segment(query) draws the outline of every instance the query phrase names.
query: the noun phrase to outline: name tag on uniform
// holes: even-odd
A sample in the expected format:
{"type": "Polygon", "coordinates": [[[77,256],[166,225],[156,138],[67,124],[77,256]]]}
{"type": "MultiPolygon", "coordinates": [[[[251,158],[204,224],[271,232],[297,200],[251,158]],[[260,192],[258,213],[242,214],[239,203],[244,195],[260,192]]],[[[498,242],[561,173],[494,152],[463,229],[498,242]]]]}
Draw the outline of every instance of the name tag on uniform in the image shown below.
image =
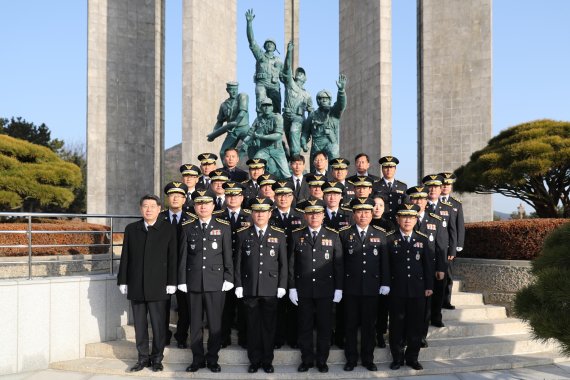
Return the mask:
{"type": "Polygon", "coordinates": [[[220,235],[221,235],[221,230],[217,229],[216,230],[212,230],[210,233],[211,236],[220,235]]]}
{"type": "Polygon", "coordinates": [[[349,222],[345,221],[343,221],[339,222],[339,224],[340,226],[344,226],[349,225],[349,222]]]}
{"type": "Polygon", "coordinates": [[[242,220],[241,225],[243,227],[248,227],[250,226],[250,222],[243,222],[242,220]]]}
{"type": "Polygon", "coordinates": [[[381,241],[381,239],[379,238],[372,237],[369,239],[371,243],[380,243],[381,241]]]}
{"type": "Polygon", "coordinates": [[[405,193],[404,192],[403,190],[396,190],[396,193],[401,194],[405,193]]]}
{"type": "Polygon", "coordinates": [[[440,210],[440,214],[443,215],[447,215],[445,216],[449,215],[448,211],[444,210],[440,210]]]}
{"type": "Polygon", "coordinates": [[[296,224],[295,225],[299,224],[299,225],[303,222],[300,220],[294,220],[290,223],[292,224],[296,224]]]}
{"type": "Polygon", "coordinates": [[[427,229],[430,230],[436,230],[436,226],[437,225],[428,223],[427,225],[427,229]]]}
{"type": "Polygon", "coordinates": [[[417,242],[412,246],[419,248],[423,248],[423,242],[417,242]]]}
{"type": "Polygon", "coordinates": [[[322,240],[322,245],[325,246],[331,246],[332,248],[333,244],[333,243],[331,239],[322,239],[321,242],[322,240]]]}
{"type": "Polygon", "coordinates": [[[267,240],[268,243],[276,243],[280,242],[278,240],[278,238],[269,237],[267,240]]]}

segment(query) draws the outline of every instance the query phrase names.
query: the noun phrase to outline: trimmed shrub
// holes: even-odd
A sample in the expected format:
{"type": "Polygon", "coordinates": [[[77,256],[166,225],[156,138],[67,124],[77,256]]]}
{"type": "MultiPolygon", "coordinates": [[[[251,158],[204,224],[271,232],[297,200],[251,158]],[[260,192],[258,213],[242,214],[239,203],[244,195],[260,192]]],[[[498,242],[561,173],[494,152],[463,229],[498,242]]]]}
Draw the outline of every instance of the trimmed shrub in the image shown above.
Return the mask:
{"type": "Polygon", "coordinates": [[[466,224],[466,234],[464,250],[459,255],[459,257],[492,259],[515,260],[532,260],[539,255],[545,238],[548,234],[564,223],[568,223],[569,219],[523,219],[519,220],[484,222],[472,223],[466,224]]]}
{"type": "Polygon", "coordinates": [[[541,255],[532,262],[532,272],[536,278],[536,282],[518,292],[515,301],[514,309],[518,317],[529,322],[535,339],[546,340],[553,338],[558,340],[565,355],[570,355],[570,234],[570,224],[567,223],[554,231],[548,236],[541,251],[541,255]]]}

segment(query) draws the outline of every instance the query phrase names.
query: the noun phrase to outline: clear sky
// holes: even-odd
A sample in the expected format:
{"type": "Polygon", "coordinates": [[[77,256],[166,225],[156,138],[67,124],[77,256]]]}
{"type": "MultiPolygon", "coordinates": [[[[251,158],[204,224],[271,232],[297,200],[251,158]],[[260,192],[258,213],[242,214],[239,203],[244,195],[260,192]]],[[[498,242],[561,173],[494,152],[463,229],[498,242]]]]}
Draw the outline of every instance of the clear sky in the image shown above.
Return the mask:
{"type": "MultiPolygon", "coordinates": [[[[86,130],[87,0],[1,0],[0,4],[2,57],[0,61],[0,117],[20,116],[35,124],[46,123],[52,132],[52,136],[73,144],[85,143],[86,130]]],[[[570,22],[570,0],[519,0],[515,1],[495,0],[493,4],[493,134],[518,123],[541,118],[570,120],[570,22]]],[[[401,159],[397,177],[412,186],[416,180],[417,125],[416,0],[392,0],[393,107],[393,154],[401,159]]],[[[324,88],[336,90],[335,81],[338,75],[338,0],[301,0],[300,41],[300,64],[306,69],[308,77],[307,88],[313,94],[324,88]]],[[[181,95],[182,0],[166,0],[166,63],[165,108],[166,148],[181,142],[181,95]]],[[[261,42],[268,37],[274,37],[284,58],[283,13],[283,0],[238,0],[238,78],[240,89],[254,96],[252,77],[254,61],[248,48],[245,32],[245,9],[253,8],[256,15],[254,26],[256,39],[261,42]]],[[[511,213],[520,201],[495,197],[495,210],[511,213]]]]}

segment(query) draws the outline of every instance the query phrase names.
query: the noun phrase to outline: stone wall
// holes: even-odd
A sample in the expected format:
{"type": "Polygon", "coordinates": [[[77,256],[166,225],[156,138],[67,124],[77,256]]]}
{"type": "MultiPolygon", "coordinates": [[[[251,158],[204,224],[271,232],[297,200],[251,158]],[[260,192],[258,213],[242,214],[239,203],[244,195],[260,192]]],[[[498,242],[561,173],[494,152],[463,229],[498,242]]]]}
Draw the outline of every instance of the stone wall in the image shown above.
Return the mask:
{"type": "Polygon", "coordinates": [[[463,291],[483,293],[484,303],[489,304],[505,306],[509,314],[512,314],[514,298],[517,291],[530,284],[533,280],[533,276],[530,272],[531,266],[530,261],[518,260],[501,260],[457,258],[453,266],[454,279],[463,281],[463,291]]]}
{"type": "Polygon", "coordinates": [[[116,284],[116,277],[107,275],[10,281],[6,280],[0,281],[0,312],[2,323],[0,334],[0,375],[36,370],[47,369],[50,363],[54,362],[77,359],[85,357],[85,344],[117,339],[117,327],[128,323],[129,311],[129,304],[125,296],[121,295],[116,284]]]}

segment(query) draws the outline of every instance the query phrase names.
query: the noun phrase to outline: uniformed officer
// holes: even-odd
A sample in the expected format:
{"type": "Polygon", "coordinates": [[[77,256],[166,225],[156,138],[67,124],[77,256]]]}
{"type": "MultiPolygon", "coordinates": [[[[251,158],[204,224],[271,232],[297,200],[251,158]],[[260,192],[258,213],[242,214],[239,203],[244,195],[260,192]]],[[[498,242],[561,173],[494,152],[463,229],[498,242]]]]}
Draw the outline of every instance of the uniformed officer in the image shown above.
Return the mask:
{"type": "Polygon", "coordinates": [[[312,173],[310,173],[305,176],[305,179],[308,185],[309,191],[309,198],[305,199],[299,199],[297,203],[304,201],[308,199],[323,199],[323,195],[321,187],[324,183],[327,180],[325,176],[320,175],[316,175],[312,173]]]}
{"type": "Polygon", "coordinates": [[[414,231],[414,227],[417,222],[417,217],[420,206],[408,203],[402,203],[398,209],[396,219],[399,227],[397,231],[389,235],[387,244],[390,263],[391,282],[390,299],[390,311],[389,342],[393,360],[389,367],[394,370],[405,364],[416,370],[424,369],[418,361],[424,322],[425,297],[432,296],[434,279],[432,264],[430,258],[428,237],[420,232],[414,231]],[[404,354],[403,345],[407,346],[404,354]]]}
{"type": "Polygon", "coordinates": [[[259,197],[269,198],[273,202],[275,199],[275,194],[273,190],[273,185],[277,182],[277,178],[274,174],[266,173],[258,177],[257,181],[259,188],[259,197]]]}
{"type": "Polygon", "coordinates": [[[400,204],[406,200],[405,195],[405,191],[407,190],[407,186],[405,183],[395,179],[396,168],[399,161],[395,156],[384,156],[379,159],[379,163],[381,166],[381,170],[383,177],[379,181],[375,182],[374,190],[379,191],[386,195],[388,199],[386,214],[389,219],[395,222],[395,214],[400,204]]]}
{"type": "MultiPolygon", "coordinates": [[[[444,172],[439,174],[443,177],[442,192],[440,197],[441,201],[452,205],[453,209],[456,213],[456,232],[457,236],[456,247],[456,255],[463,250],[465,235],[464,217],[462,203],[459,199],[451,194],[453,190],[453,185],[456,180],[455,174],[448,172],[444,172]]],[[[444,288],[444,295],[443,304],[446,309],[453,309],[453,305],[451,303],[451,296],[453,284],[453,277],[452,272],[454,256],[448,257],[449,262],[446,279],[446,285],[444,288]]]]}
{"type": "Polygon", "coordinates": [[[237,254],[235,275],[236,279],[236,296],[243,299],[247,312],[247,348],[250,365],[248,369],[248,373],[255,373],[261,367],[267,373],[273,373],[274,341],[277,306],[277,300],[286,294],[287,280],[287,257],[286,236],[282,229],[269,225],[269,220],[271,215],[272,201],[267,198],[256,198],[250,203],[253,225],[238,230],[237,254]]]}
{"type": "MultiPolygon", "coordinates": [[[[274,226],[284,230],[287,238],[287,245],[291,243],[292,230],[299,228],[303,225],[303,214],[293,208],[292,204],[293,200],[294,186],[292,182],[285,180],[278,180],[273,186],[273,190],[275,194],[275,200],[274,207],[269,223],[274,226]]],[[[298,348],[297,337],[297,308],[290,303],[288,299],[285,297],[278,301],[278,306],[277,323],[275,339],[275,348],[279,348],[286,342],[293,348],[298,348]]]]}
{"type": "Polygon", "coordinates": [[[350,203],[355,223],[340,230],[339,232],[343,250],[345,275],[343,297],[345,301],[345,319],[346,323],[345,354],[347,362],[344,367],[344,371],[352,371],[358,362],[357,337],[358,329],[360,325],[361,345],[360,354],[362,365],[370,371],[376,371],[378,367],[373,363],[375,342],[375,325],[377,314],[377,294],[387,295],[390,290],[390,275],[386,250],[386,233],[382,228],[371,225],[374,202],[371,198],[354,198],[350,203]]]}
{"type": "MultiPolygon", "coordinates": [[[[423,184],[428,188],[428,202],[426,209],[429,213],[434,213],[442,217],[442,226],[447,230],[449,238],[447,251],[446,255],[447,259],[447,264],[446,272],[450,272],[449,266],[450,258],[455,258],[457,242],[457,214],[454,210],[452,204],[440,200],[443,178],[442,176],[435,174],[426,175],[422,180],[423,184]]],[[[450,304],[446,304],[444,300],[445,296],[445,290],[447,283],[447,279],[435,281],[434,288],[434,293],[433,302],[438,305],[442,304],[442,308],[453,309],[456,308],[450,304]]],[[[434,325],[437,327],[443,327],[443,323],[436,320],[434,325]]]]}
{"type": "Polygon", "coordinates": [[[298,368],[298,372],[305,372],[314,365],[315,359],[318,370],[322,373],[328,372],[327,361],[331,343],[330,338],[332,330],[332,310],[333,302],[338,302],[342,299],[343,277],[343,268],[342,249],[337,231],[323,225],[324,213],[324,202],[317,200],[308,200],[298,207],[303,207],[305,222],[307,226],[294,230],[289,248],[289,296],[292,303],[298,306],[299,345],[301,349],[301,357],[302,361],[298,368]],[[317,334],[316,355],[313,346],[313,329],[316,325],[317,334]]]}
{"type": "MultiPolygon", "coordinates": [[[[226,221],[230,224],[232,235],[233,257],[234,263],[237,255],[236,249],[237,247],[237,230],[244,227],[249,227],[251,224],[251,211],[241,207],[243,202],[243,190],[244,188],[242,184],[234,181],[228,181],[223,184],[223,188],[225,193],[225,201],[226,207],[215,216],[226,221]]],[[[231,344],[231,329],[237,312],[238,345],[245,347],[246,343],[246,323],[243,305],[240,299],[239,303],[234,292],[228,292],[225,297],[224,312],[222,322],[222,349],[231,344]]]]}
{"type": "MultiPolygon", "coordinates": [[[[177,241],[176,251],[178,255],[179,252],[178,247],[178,243],[181,233],[181,224],[187,221],[192,217],[182,210],[185,203],[187,191],[187,187],[184,183],[178,182],[170,182],[165,185],[164,192],[168,200],[168,209],[163,211],[159,215],[159,219],[162,219],[176,227],[177,241]]],[[[189,311],[185,293],[176,290],[176,296],[178,311],[178,319],[175,337],[178,348],[187,348],[187,343],[189,323],[189,311]]],[[[172,333],[169,329],[171,304],[170,299],[167,301],[166,318],[166,345],[170,344],[172,333]]]]}
{"type": "Polygon", "coordinates": [[[181,258],[178,271],[179,289],[186,293],[190,309],[191,347],[193,355],[193,360],[187,371],[194,372],[206,366],[213,372],[220,372],[220,367],[218,363],[218,355],[221,345],[221,324],[225,292],[233,288],[233,272],[231,230],[229,223],[219,218],[213,218],[214,202],[215,195],[209,190],[196,190],[192,196],[194,201],[197,218],[188,221],[183,224],[180,242],[180,252],[181,258]],[[209,336],[206,355],[204,355],[202,320],[204,308],[207,315],[209,331],[209,336]]]}
{"type": "Polygon", "coordinates": [[[208,188],[210,185],[210,180],[209,176],[212,171],[216,170],[216,163],[218,156],[212,153],[200,153],[197,158],[200,162],[200,169],[202,173],[198,183],[204,188],[208,188]]]}
{"type": "Polygon", "coordinates": [[[248,207],[249,203],[253,198],[257,197],[259,192],[259,188],[257,180],[261,175],[265,173],[265,169],[267,162],[265,159],[259,158],[254,158],[246,160],[246,165],[248,166],[249,178],[248,180],[241,183],[245,186],[244,193],[244,201],[243,206],[248,207]]]}
{"type": "Polygon", "coordinates": [[[369,172],[370,164],[370,160],[369,156],[365,153],[362,152],[358,154],[354,158],[356,170],[355,176],[367,176],[371,178],[375,181],[381,179],[377,176],[373,175],[369,172]]]}
{"type": "Polygon", "coordinates": [[[210,172],[210,188],[213,192],[215,196],[214,201],[214,215],[220,213],[225,207],[225,192],[223,186],[224,183],[229,180],[229,174],[223,170],[219,169],[210,172]]]}
{"type": "Polygon", "coordinates": [[[182,177],[182,181],[187,187],[186,198],[185,202],[183,206],[183,211],[187,213],[194,214],[194,210],[193,203],[191,196],[195,190],[201,175],[201,171],[197,165],[191,164],[182,164],[179,169],[182,177]]]}
{"type": "Polygon", "coordinates": [[[347,182],[348,168],[349,164],[350,166],[350,161],[342,157],[338,157],[331,160],[330,165],[331,166],[332,180],[333,181],[343,184],[343,189],[342,196],[343,200],[347,199],[346,188],[348,184],[347,182]]]}
{"type": "Polygon", "coordinates": [[[366,176],[353,176],[347,179],[348,185],[347,184],[348,189],[346,191],[347,197],[347,201],[343,200],[345,205],[349,205],[351,200],[355,198],[367,198],[371,196],[373,192],[373,188],[375,184],[374,180],[370,177],[366,176]]]}
{"type": "MultiPolygon", "coordinates": [[[[428,195],[424,186],[415,186],[410,188],[406,192],[410,199],[410,202],[419,206],[418,217],[414,230],[425,234],[428,238],[431,257],[435,280],[443,280],[447,261],[448,233],[446,228],[442,226],[443,218],[436,214],[426,212],[427,198],[428,195]]],[[[426,297],[424,329],[422,337],[421,347],[423,348],[428,346],[426,339],[430,322],[435,326],[443,325],[442,320],[441,303],[433,302],[433,296],[426,297]]]]}

